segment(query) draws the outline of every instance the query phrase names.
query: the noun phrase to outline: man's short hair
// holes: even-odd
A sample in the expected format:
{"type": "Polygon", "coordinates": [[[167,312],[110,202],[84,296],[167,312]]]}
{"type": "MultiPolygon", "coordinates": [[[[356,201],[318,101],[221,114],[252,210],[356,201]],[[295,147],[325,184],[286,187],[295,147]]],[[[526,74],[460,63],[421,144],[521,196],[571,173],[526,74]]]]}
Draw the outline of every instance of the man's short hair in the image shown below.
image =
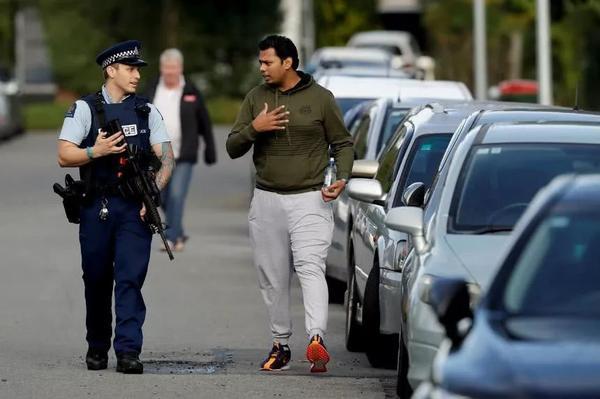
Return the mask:
{"type": "Polygon", "coordinates": [[[103,69],[103,75],[105,82],[109,77],[109,76],[107,72],[107,68],[110,66],[112,66],[116,69],[118,69],[120,64],[116,63],[108,66],[103,69]]]}
{"type": "Polygon", "coordinates": [[[184,60],[183,55],[179,49],[175,48],[168,48],[161,53],[160,58],[160,63],[162,64],[163,62],[170,61],[176,61],[180,63],[182,66],[184,60]]]}
{"type": "Polygon", "coordinates": [[[282,61],[290,57],[292,58],[292,67],[295,71],[298,67],[299,63],[298,52],[296,47],[292,41],[288,38],[284,36],[278,35],[269,35],[259,42],[258,46],[259,50],[263,51],[268,49],[273,48],[276,54],[282,61]]]}

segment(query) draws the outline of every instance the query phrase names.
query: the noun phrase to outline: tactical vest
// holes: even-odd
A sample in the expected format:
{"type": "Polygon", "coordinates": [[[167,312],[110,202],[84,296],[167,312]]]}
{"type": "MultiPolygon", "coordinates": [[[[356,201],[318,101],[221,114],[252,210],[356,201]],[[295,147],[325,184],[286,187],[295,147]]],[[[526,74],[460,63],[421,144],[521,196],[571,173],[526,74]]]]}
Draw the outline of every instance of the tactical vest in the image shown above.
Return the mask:
{"type": "MultiPolygon", "coordinates": [[[[119,103],[106,104],[102,95],[99,91],[98,93],[87,95],[81,99],[87,103],[91,110],[92,120],[90,131],[79,147],[84,148],[94,146],[100,128],[105,131],[107,123],[114,119],[119,119],[128,145],[134,145],[143,150],[149,151],[151,147],[150,140],[149,115],[148,99],[135,95],[131,95],[119,103]]],[[[85,181],[88,188],[93,190],[99,187],[114,186],[118,181],[119,164],[120,154],[106,156],[96,159],[80,168],[80,178],[85,181]]]]}

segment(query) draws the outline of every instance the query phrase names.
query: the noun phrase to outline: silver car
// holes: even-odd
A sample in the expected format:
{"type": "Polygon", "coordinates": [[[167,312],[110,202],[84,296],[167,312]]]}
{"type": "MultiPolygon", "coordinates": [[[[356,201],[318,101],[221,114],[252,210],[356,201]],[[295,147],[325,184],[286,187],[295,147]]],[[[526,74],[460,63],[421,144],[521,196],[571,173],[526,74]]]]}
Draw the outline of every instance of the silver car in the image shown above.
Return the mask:
{"type": "Polygon", "coordinates": [[[395,313],[395,305],[400,299],[400,274],[395,270],[394,249],[399,242],[408,240],[404,233],[392,232],[384,224],[386,212],[398,204],[399,198],[389,195],[395,185],[408,186],[415,181],[431,181],[453,133],[461,121],[474,110],[474,103],[461,103],[446,107],[438,102],[425,106],[405,120],[379,158],[379,167],[374,179],[351,179],[348,188],[348,194],[356,203],[354,218],[350,239],[350,280],[346,305],[347,318],[346,343],[349,350],[360,349],[359,344],[364,340],[366,353],[371,364],[376,367],[394,367],[396,359],[397,335],[401,324],[392,317],[395,313]]]}
{"type": "MultiPolygon", "coordinates": [[[[396,130],[398,126],[412,108],[425,105],[429,100],[410,100],[402,103],[390,98],[381,98],[366,105],[361,112],[348,127],[353,137],[355,157],[358,160],[374,161],[378,155],[396,130]]],[[[326,263],[331,302],[342,302],[350,272],[352,268],[348,261],[348,246],[356,202],[350,199],[345,190],[333,204],[334,226],[332,244],[329,250],[326,263]]],[[[360,176],[370,175],[364,171],[369,168],[369,164],[357,165],[355,172],[360,176]]]]}
{"type": "Polygon", "coordinates": [[[444,277],[458,277],[467,280],[474,301],[488,285],[496,270],[494,266],[507,247],[510,231],[537,191],[556,176],[565,173],[596,171],[600,169],[600,128],[595,124],[562,123],[533,123],[480,125],[465,135],[453,151],[452,161],[442,167],[424,209],[420,207],[408,206],[391,210],[386,217],[386,224],[389,228],[409,234],[412,248],[404,264],[400,310],[402,317],[398,371],[400,393],[404,396],[427,377],[434,356],[444,336],[443,330],[429,307],[431,286],[438,279],[444,277]],[[598,151],[590,151],[590,145],[598,151]]]}

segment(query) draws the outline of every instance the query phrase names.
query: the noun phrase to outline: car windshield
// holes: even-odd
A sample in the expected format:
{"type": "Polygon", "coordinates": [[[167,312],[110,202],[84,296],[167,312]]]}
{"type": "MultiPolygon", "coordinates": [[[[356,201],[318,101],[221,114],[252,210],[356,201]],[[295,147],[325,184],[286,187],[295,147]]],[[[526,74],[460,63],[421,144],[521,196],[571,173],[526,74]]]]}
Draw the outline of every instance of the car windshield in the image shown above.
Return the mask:
{"type": "Polygon", "coordinates": [[[536,192],[559,174],[595,172],[600,171],[600,146],[596,145],[546,143],[530,144],[518,144],[511,143],[474,146],[471,150],[464,165],[455,190],[450,215],[449,231],[453,233],[472,234],[482,234],[510,230],[521,215],[536,192]]]}
{"type": "Polygon", "coordinates": [[[373,100],[370,98],[336,98],[336,101],[341,110],[343,116],[348,110],[349,110],[360,103],[365,102],[363,101],[373,100]]]}
{"type": "Polygon", "coordinates": [[[600,210],[596,203],[587,205],[573,202],[545,218],[532,233],[517,258],[503,291],[503,306],[508,313],[515,316],[556,317],[568,317],[600,320],[600,228],[600,210]]]}
{"type": "Polygon", "coordinates": [[[383,128],[379,137],[377,147],[377,153],[385,146],[396,130],[399,124],[404,118],[406,116],[410,109],[391,109],[387,112],[383,127],[383,128]]]}

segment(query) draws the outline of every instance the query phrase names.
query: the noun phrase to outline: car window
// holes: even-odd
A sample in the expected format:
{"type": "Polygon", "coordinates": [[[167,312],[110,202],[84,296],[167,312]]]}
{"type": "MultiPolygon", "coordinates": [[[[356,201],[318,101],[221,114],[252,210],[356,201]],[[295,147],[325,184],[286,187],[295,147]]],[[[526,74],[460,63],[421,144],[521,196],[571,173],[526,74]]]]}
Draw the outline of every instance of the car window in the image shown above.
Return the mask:
{"type": "Polygon", "coordinates": [[[402,157],[406,149],[407,144],[412,136],[412,124],[407,123],[397,132],[386,151],[381,154],[379,162],[379,167],[375,178],[381,183],[384,193],[389,192],[393,182],[399,157],[402,157]]]}
{"type": "Polygon", "coordinates": [[[365,101],[372,100],[371,98],[336,98],[336,101],[341,110],[342,115],[343,115],[349,110],[360,103],[365,101]]]}
{"type": "Polygon", "coordinates": [[[536,192],[559,174],[570,173],[587,173],[600,171],[600,145],[539,143],[535,144],[509,144],[475,145],[468,156],[457,183],[450,212],[450,230],[455,233],[474,234],[511,229],[523,212],[536,192]]]}
{"type": "Polygon", "coordinates": [[[450,140],[452,135],[450,133],[446,134],[427,135],[417,138],[408,157],[406,164],[405,171],[402,175],[399,184],[400,189],[396,191],[395,199],[392,206],[400,206],[402,195],[407,187],[411,184],[416,182],[420,182],[424,183],[426,187],[430,187],[437,170],[438,166],[450,140]]]}
{"type": "Polygon", "coordinates": [[[514,265],[503,291],[503,306],[508,313],[515,315],[540,316],[576,316],[584,318],[600,319],[600,231],[597,227],[600,223],[600,211],[596,204],[590,204],[589,209],[576,209],[582,206],[571,204],[558,211],[553,212],[541,222],[526,242],[514,265]]]}
{"type": "Polygon", "coordinates": [[[371,120],[369,115],[365,115],[360,121],[356,129],[354,136],[354,150],[356,159],[364,159],[367,151],[367,142],[370,123],[371,120]]]}
{"type": "Polygon", "coordinates": [[[376,152],[378,153],[386,144],[390,139],[400,123],[408,113],[410,109],[389,109],[386,114],[385,119],[381,133],[379,136],[377,146],[376,152]]]}

